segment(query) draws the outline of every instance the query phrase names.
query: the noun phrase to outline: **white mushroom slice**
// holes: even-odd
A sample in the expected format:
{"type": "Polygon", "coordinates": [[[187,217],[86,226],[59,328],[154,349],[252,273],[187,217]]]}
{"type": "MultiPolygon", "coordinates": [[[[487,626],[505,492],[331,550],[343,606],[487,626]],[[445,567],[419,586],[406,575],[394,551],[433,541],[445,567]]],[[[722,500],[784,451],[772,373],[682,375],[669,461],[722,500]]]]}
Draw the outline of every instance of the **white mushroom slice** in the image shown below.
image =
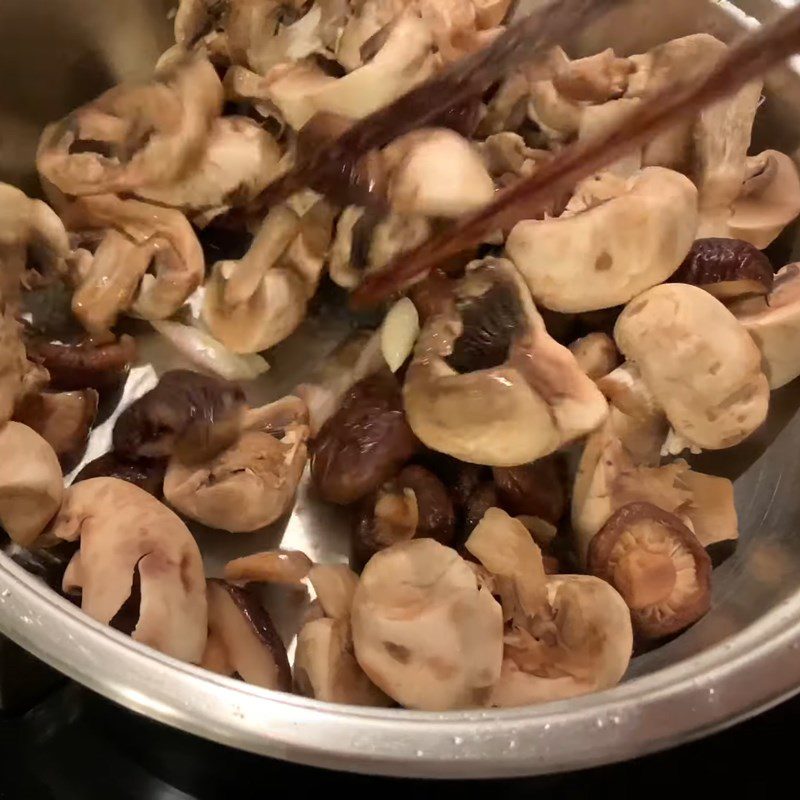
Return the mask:
{"type": "Polygon", "coordinates": [[[175,180],[202,151],[213,120],[221,113],[223,98],[222,86],[209,60],[197,57],[180,64],[175,70],[144,86],[119,86],[111,89],[92,102],[82,107],[60,122],[47,127],[42,136],[37,157],[37,167],[42,176],[67,195],[82,195],[109,192],[129,192],[147,186],[161,186],[175,180]]]}
{"type": "Polygon", "coordinates": [[[238,261],[225,261],[216,263],[206,289],[202,315],[204,321],[214,336],[235,353],[253,353],[262,351],[285,339],[304,319],[308,302],[315,292],[333,234],[333,209],[325,200],[319,200],[302,217],[287,206],[274,207],[268,214],[245,256],[238,261]]]}
{"type": "Polygon", "coordinates": [[[288,510],[292,502],[306,462],[308,432],[306,407],[298,397],[287,397],[261,408],[253,410],[246,416],[243,432],[235,443],[209,460],[199,463],[185,463],[176,455],[170,459],[164,481],[164,495],[168,502],[186,516],[211,527],[232,532],[254,531],[272,523],[288,510]]]}
{"type": "Polygon", "coordinates": [[[477,152],[467,140],[452,130],[432,128],[412,132],[396,140],[384,150],[383,155],[390,172],[388,180],[388,199],[393,210],[402,214],[420,214],[425,216],[454,218],[475,211],[490,202],[494,195],[494,183],[477,152]]]}
{"type": "Polygon", "coordinates": [[[519,134],[508,131],[490,135],[484,141],[477,144],[478,149],[491,176],[502,185],[508,182],[508,176],[525,177],[532,175],[541,164],[551,159],[553,154],[548,151],[530,148],[519,134]]]}
{"type": "Polygon", "coordinates": [[[742,192],[732,207],[732,214],[727,224],[728,236],[747,241],[760,249],[767,248],[786,226],[800,214],[800,178],[795,162],[788,156],[776,150],[767,150],[750,160],[751,165],[754,161],[761,168],[754,178],[745,182],[742,192]]]}
{"type": "Polygon", "coordinates": [[[57,455],[47,441],[29,427],[18,422],[8,421],[0,429],[0,525],[17,544],[27,547],[31,545],[43,531],[60,507],[63,494],[63,478],[57,455]]]}
{"type": "Polygon", "coordinates": [[[364,47],[370,41],[374,42],[376,38],[387,33],[389,25],[401,16],[407,7],[406,0],[366,0],[355,7],[349,8],[346,22],[335,46],[335,58],[349,73],[364,65],[369,48],[364,47]]]}
{"type": "Polygon", "coordinates": [[[721,302],[698,287],[675,283],[655,287],[640,295],[626,306],[616,323],[614,334],[619,350],[637,366],[646,385],[665,413],[672,427],[689,443],[704,449],[721,449],[738,444],[762,424],[766,416],[769,399],[769,385],[761,367],[761,354],[744,328],[721,302]]]}
{"type": "Polygon", "coordinates": [[[697,225],[697,193],[692,183],[678,172],[650,166],[628,180],[624,194],[583,212],[561,218],[522,221],[513,228],[506,243],[506,251],[526,281],[535,299],[549,309],[564,312],[583,312],[607,308],[624,303],[643,291],[667,279],[679,266],[694,241],[697,225]]]}
{"type": "Polygon", "coordinates": [[[353,598],[358,582],[358,576],[348,567],[342,564],[332,565],[313,565],[308,576],[316,594],[324,616],[337,620],[349,618],[351,613],[353,598]]]}
{"type": "Polygon", "coordinates": [[[255,553],[229,561],[225,566],[223,574],[225,580],[233,584],[242,585],[252,582],[276,583],[291,586],[303,586],[302,582],[308,575],[314,563],[302,551],[274,550],[255,553]]]}
{"type": "MultiPolygon", "coordinates": [[[[20,326],[16,319],[9,313],[0,312],[0,426],[12,417],[15,407],[27,392],[26,377],[30,373],[29,364],[26,357],[26,349],[20,335],[20,326]]],[[[4,305],[0,297],[0,308],[4,305]]]]}
{"type": "Polygon", "coordinates": [[[326,618],[307,621],[298,634],[295,654],[294,671],[295,688],[300,694],[327,702],[383,707],[392,705],[392,701],[370,681],[359,665],[353,654],[353,647],[348,621],[326,618]]]}
{"type": "Polygon", "coordinates": [[[732,542],[739,538],[738,521],[735,505],[733,483],[728,479],[701,473],[690,470],[682,478],[692,493],[692,500],[684,512],[698,541],[706,548],[721,542],[732,542]]]}
{"type": "Polygon", "coordinates": [[[575,136],[579,130],[584,107],[580,103],[571,100],[560,94],[553,84],[552,80],[540,80],[532,83],[529,90],[528,117],[538,125],[548,138],[556,143],[562,142],[575,136]]]}
{"type": "Polygon", "coordinates": [[[419,315],[413,302],[409,298],[405,297],[397,301],[391,308],[384,319],[381,330],[381,346],[384,359],[392,372],[396,372],[405,362],[412,351],[420,329],[419,322],[419,315]]]}
{"type": "Polygon", "coordinates": [[[72,573],[72,584],[81,589],[81,609],[100,623],[109,624],[128,599],[132,589],[134,572],[138,570],[141,594],[138,621],[132,635],[134,639],[181,660],[197,663],[201,660],[207,635],[207,610],[202,558],[194,538],[179,517],[145,491],[130,483],[114,478],[96,478],[77,483],[66,491],[63,504],[50,529],[54,536],[67,541],[80,540],[80,571],[72,573]]]}
{"type": "MultiPolygon", "coordinates": [[[[204,277],[205,267],[203,252],[196,235],[186,217],[178,211],[133,200],[123,200],[113,195],[98,195],[78,198],[67,207],[62,215],[67,227],[72,230],[101,230],[114,229],[134,241],[143,251],[133,254],[118,268],[125,271],[125,284],[130,273],[142,270],[140,258],[145,259],[148,270],[152,269],[154,274],[146,274],[142,277],[130,308],[137,315],[150,320],[165,319],[174,314],[201,283],[204,277]]],[[[104,275],[113,268],[107,264],[102,267],[104,275]]],[[[123,295],[131,289],[127,284],[123,295]]]]}
{"type": "Polygon", "coordinates": [[[770,388],[775,389],[782,387],[800,375],[800,264],[794,263],[785,266],[777,273],[770,293],[767,297],[751,298],[732,304],[731,310],[739,321],[750,334],[760,349],[770,388]]]}
{"type": "Polygon", "coordinates": [[[485,705],[491,688],[498,680],[502,656],[502,614],[500,606],[487,589],[481,588],[474,572],[456,552],[430,539],[417,539],[393,546],[376,554],[365,567],[356,590],[352,610],[352,630],[356,657],[363,670],[378,687],[403,706],[426,710],[444,710],[485,705]]]}
{"type": "Polygon", "coordinates": [[[341,78],[330,77],[317,67],[307,63],[276,65],[266,74],[260,92],[262,99],[274,104],[289,125],[298,131],[316,112],[330,112],[352,119],[359,119],[388,104],[431,75],[435,61],[431,52],[432,40],[427,27],[414,13],[406,13],[392,26],[387,41],[370,62],[341,78]]]}
{"type": "Polygon", "coordinates": [[[210,130],[207,146],[199,161],[172,183],[141,189],[136,194],[148,201],[181,209],[186,212],[205,212],[204,220],[208,221],[210,213],[217,214],[233,205],[241,205],[252,199],[276,176],[281,155],[280,148],[271,135],[248,117],[229,116],[215,120],[210,130]]]}
{"type": "Polygon", "coordinates": [[[553,78],[553,83],[557,91],[571,100],[602,104],[622,96],[627,88],[628,77],[635,67],[628,59],[616,57],[613,49],[609,48],[599,53],[565,63],[558,68],[553,78]]]}
{"type": "Polygon", "coordinates": [[[431,31],[440,56],[445,63],[456,60],[487,45],[502,29],[499,25],[510,2],[500,3],[493,3],[491,7],[486,5],[479,11],[478,5],[472,0],[418,0],[417,7],[422,18],[431,31]]]}
{"type": "MultiPolygon", "coordinates": [[[[623,98],[615,100],[610,100],[599,105],[586,107],[581,116],[578,134],[578,142],[589,142],[605,135],[613,128],[619,124],[635,110],[641,101],[634,98],[623,98]]],[[[606,171],[627,178],[638,172],[642,166],[642,150],[636,150],[607,166],[606,171]]]]}
{"type": "Polygon", "coordinates": [[[593,382],[581,371],[571,353],[551,338],[518,273],[508,261],[489,259],[469,265],[465,278],[457,284],[451,308],[430,318],[422,330],[404,386],[404,404],[409,424],[421,441],[431,448],[469,462],[497,466],[514,466],[535,460],[600,426],[607,412],[606,402],[593,382]]]}
{"type": "Polygon", "coordinates": [[[597,381],[612,372],[619,362],[619,354],[613,339],[605,333],[599,332],[593,332],[576,340],[569,345],[569,349],[574,356],[578,365],[592,380],[597,381]]]}
{"type": "Polygon", "coordinates": [[[29,198],[21,191],[5,183],[0,183],[0,308],[5,308],[6,304],[17,302],[20,284],[29,265],[28,260],[29,254],[33,255],[39,268],[45,273],[56,274],[65,272],[65,262],[70,250],[68,237],[61,221],[56,213],[42,201],[29,198]]]}

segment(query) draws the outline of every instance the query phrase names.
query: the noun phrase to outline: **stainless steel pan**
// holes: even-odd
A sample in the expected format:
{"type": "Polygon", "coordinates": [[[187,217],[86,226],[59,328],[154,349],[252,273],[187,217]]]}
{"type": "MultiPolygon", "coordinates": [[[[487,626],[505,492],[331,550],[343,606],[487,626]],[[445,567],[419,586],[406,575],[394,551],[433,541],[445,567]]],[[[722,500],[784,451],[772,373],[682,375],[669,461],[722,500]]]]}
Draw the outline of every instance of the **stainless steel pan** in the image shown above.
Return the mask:
{"type": "MultiPolygon", "coordinates": [[[[633,757],[710,733],[780,701],[800,688],[800,418],[800,386],[789,386],[774,395],[769,422],[761,433],[737,449],[702,459],[705,469],[734,478],[743,537],[736,555],[715,572],[713,609],[698,625],[668,645],[634,660],[627,680],[616,689],[587,697],[531,708],[437,714],[335,706],[254,688],[172,660],[94,622],[5,557],[0,555],[0,630],[56,668],[115,701],[165,723],[245,750],[331,768],[407,776],[480,777],[553,772],[633,757]]],[[[0,15],[0,177],[30,188],[36,184],[32,164],[39,128],[118,79],[146,75],[171,34],[162,0],[3,0],[0,15]]],[[[674,36],[704,29],[728,39],[756,22],[726,3],[674,0],[667,4],[633,0],[627,12],[586,35],[585,48],[613,45],[623,52],[636,52],[674,36]]],[[[304,491],[285,529],[244,536],[197,532],[210,575],[232,556],[279,542],[303,549],[319,560],[344,560],[345,529],[333,512],[315,505],[304,491]]],[[[272,355],[273,369],[258,390],[262,397],[276,396],[290,388],[348,327],[342,312],[326,311],[272,355]]],[[[767,103],[760,115],[757,139],[795,155],[800,141],[800,73],[789,67],[769,77],[767,103]]],[[[286,593],[266,598],[286,632],[302,610],[304,598],[286,593]]],[[[141,367],[128,384],[129,397],[155,380],[152,367],[141,367]]],[[[778,3],[754,0],[747,7],[758,15],[773,13],[778,3]]],[[[91,448],[98,453],[106,448],[110,424],[96,433],[91,448]]],[[[788,260],[796,243],[791,231],[780,243],[781,257],[788,260]]],[[[169,360],[167,353],[152,351],[159,369],[169,360]]]]}

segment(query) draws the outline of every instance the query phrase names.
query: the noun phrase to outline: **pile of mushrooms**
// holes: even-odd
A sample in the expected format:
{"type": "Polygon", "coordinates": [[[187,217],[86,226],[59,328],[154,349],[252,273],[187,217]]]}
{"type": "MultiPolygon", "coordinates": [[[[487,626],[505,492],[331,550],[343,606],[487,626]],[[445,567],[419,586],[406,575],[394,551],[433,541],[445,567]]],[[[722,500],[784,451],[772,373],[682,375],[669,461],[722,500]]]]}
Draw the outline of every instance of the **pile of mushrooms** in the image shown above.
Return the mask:
{"type": "Polygon", "coordinates": [[[9,539],[2,546],[94,618],[165,654],[254,685],[331,702],[430,710],[516,706],[568,698],[615,686],[637,653],[700,622],[711,606],[713,567],[733,552],[739,530],[732,482],[696,470],[692,455],[735,447],[757,433],[767,417],[771,392],[800,376],[800,264],[774,269],[768,247],[800,213],[800,177],[792,158],[778,151],[748,152],[763,85],[757,81],[663,133],[509,224],[488,230],[385,307],[379,325],[363,325],[298,385],[270,393],[264,353],[297,332],[324,292],[355,291],[395,261],[492,203],[497,193],[534,177],[573,143],[590,143],[672,84],[713,71],[728,47],[708,33],[683,37],[628,57],[609,50],[573,61],[561,47],[511,70],[490,88],[348,158],[336,146],[353,126],[504,35],[510,0],[252,0],[179,0],[174,41],[147,84],[117,86],[44,129],[36,160],[48,204],[0,183],[0,522],[9,539]],[[254,542],[281,529],[302,486],[304,501],[336,505],[350,523],[350,563],[316,563],[303,552],[256,546],[209,576],[194,533],[254,542]],[[169,370],[115,412],[108,451],[88,461],[84,453],[98,421],[117,405],[143,336],[178,349],[194,368],[169,370]],[[308,601],[302,620],[289,631],[261,590],[265,584],[308,601]],[[337,157],[327,169],[302,171],[329,150],[337,157]]]}

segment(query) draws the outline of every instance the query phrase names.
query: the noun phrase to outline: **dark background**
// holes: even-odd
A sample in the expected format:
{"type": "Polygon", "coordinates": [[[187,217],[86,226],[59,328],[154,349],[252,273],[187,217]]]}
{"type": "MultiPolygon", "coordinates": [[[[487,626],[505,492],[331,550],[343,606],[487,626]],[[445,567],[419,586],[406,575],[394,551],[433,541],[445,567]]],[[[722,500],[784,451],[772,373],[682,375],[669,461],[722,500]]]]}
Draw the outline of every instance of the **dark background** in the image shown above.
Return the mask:
{"type": "Polygon", "coordinates": [[[264,798],[268,800],[293,800],[292,792],[300,798],[331,800],[346,791],[350,797],[379,797],[371,792],[409,791],[409,797],[481,795],[492,798],[647,798],[654,792],[676,791],[676,798],[731,792],[731,798],[750,793],[759,798],[772,790],[795,795],[800,703],[799,697],[730,730],[671,751],[612,766],[556,776],[483,782],[438,782],[390,780],[301,767],[232,750],[151,722],[43,669],[7,642],[0,642],[0,700],[10,709],[0,712],[0,799],[7,800],[189,800],[264,798]]]}

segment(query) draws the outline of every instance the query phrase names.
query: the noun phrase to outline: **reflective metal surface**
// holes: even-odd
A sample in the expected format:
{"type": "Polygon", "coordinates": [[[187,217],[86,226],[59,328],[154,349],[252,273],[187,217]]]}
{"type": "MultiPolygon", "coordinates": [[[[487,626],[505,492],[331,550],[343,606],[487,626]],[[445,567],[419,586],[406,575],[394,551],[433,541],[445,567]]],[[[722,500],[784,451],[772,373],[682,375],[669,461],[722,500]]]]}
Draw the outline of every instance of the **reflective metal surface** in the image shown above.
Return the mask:
{"type": "MultiPolygon", "coordinates": [[[[708,733],[779,701],[800,688],[800,492],[800,414],[800,388],[791,385],[775,394],[766,428],[739,448],[699,459],[705,469],[734,478],[743,537],[736,555],[715,572],[713,610],[694,628],[662,648],[634,660],[625,682],[614,690],[574,700],[525,709],[476,711],[440,714],[333,706],[259,689],[178,663],[90,620],[6,558],[0,555],[0,630],[55,667],[111,699],[164,722],[242,749],[331,768],[411,776],[454,777],[530,774],[569,769],[636,756],[708,733]]],[[[0,6],[0,61],[5,79],[0,87],[0,178],[31,187],[32,159],[39,127],[117,79],[145,75],[170,36],[163,2],[138,0],[38,0],[34,3],[5,0],[0,6]]],[[[673,0],[668,5],[639,0],[586,38],[586,49],[612,44],[623,52],[641,51],[658,41],[702,29],[728,39],[754,22],[725,3],[673,0]]],[[[345,530],[335,513],[316,504],[305,488],[290,520],[280,529],[242,535],[197,532],[210,575],[227,559],[260,546],[301,547],[318,560],[344,560],[345,530]]],[[[259,400],[282,394],[327,354],[349,325],[340,312],[326,311],[270,356],[274,368],[258,388],[259,400]]],[[[800,73],[787,68],[769,77],[767,103],[761,112],[757,140],[795,154],[800,143],[800,73]]],[[[287,592],[267,598],[271,607],[280,604],[280,624],[287,633],[308,598],[287,592]]],[[[141,367],[126,390],[129,397],[155,378],[152,368],[141,367]]],[[[796,242],[790,231],[773,249],[776,262],[788,260],[796,242]]],[[[743,0],[752,13],[768,13],[776,7],[765,0],[743,0]]],[[[109,422],[93,437],[93,451],[106,449],[109,422]]],[[[144,349],[160,368],[172,360],[170,354],[144,349]]]]}

